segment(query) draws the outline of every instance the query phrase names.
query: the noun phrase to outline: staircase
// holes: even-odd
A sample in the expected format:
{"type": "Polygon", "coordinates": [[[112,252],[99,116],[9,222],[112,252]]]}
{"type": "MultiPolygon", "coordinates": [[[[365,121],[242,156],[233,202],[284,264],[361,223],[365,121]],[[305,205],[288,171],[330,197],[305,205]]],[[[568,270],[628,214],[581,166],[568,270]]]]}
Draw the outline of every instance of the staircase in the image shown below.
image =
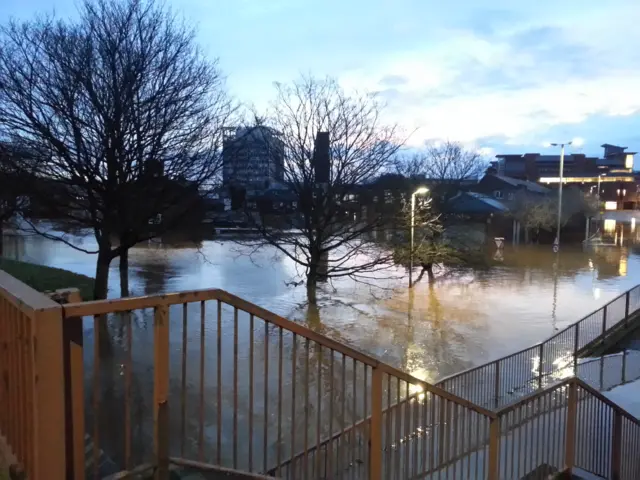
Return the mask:
{"type": "MultiPolygon", "coordinates": [[[[543,342],[497,360],[448,377],[437,383],[436,386],[482,407],[502,413],[508,412],[511,405],[517,405],[522,401],[552,392],[549,402],[558,404],[537,410],[531,418],[526,414],[518,420],[524,425],[543,415],[558,414],[560,408],[566,409],[568,400],[565,394],[558,395],[558,388],[562,389],[567,381],[577,381],[582,386],[604,391],[640,378],[640,352],[626,351],[617,354],[583,359],[579,357],[618,339],[621,331],[636,328],[640,315],[640,287],[635,287],[543,342]]],[[[422,451],[429,453],[426,445],[428,432],[437,437],[438,423],[432,415],[427,421],[408,431],[401,427],[395,436],[396,440],[386,452],[391,463],[404,456],[411,457],[410,453],[400,451],[413,448],[415,457],[422,451]]],[[[463,470],[465,466],[458,463],[466,461],[469,467],[473,461],[482,467],[484,450],[489,446],[486,432],[478,435],[475,444],[469,441],[462,454],[454,457],[448,466],[416,468],[421,478],[431,475],[455,474],[456,465],[463,470]]],[[[420,417],[420,412],[427,402],[419,397],[424,393],[418,391],[390,406],[389,411],[397,410],[406,418],[420,417]]],[[[552,474],[564,478],[581,478],[567,473],[558,473],[560,468],[545,464],[539,464],[521,479],[546,478],[552,474]]],[[[318,446],[328,451],[341,438],[338,434],[318,446]]],[[[285,467],[290,468],[298,458],[294,458],[267,473],[274,475],[285,467]]],[[[546,441],[542,436],[550,432],[544,432],[531,441],[546,441]]],[[[350,464],[346,470],[351,474],[356,465],[350,464]]],[[[514,434],[509,427],[505,433],[507,437],[514,434]]],[[[438,448],[432,448],[431,455],[438,455],[438,448]]],[[[348,429],[341,436],[352,434],[348,429]]],[[[391,426],[389,437],[395,427],[391,426]]],[[[446,418],[440,420],[446,424],[446,418]]]]}
{"type": "Polygon", "coordinates": [[[220,289],[203,290],[60,305],[0,271],[0,401],[9,408],[0,410],[0,429],[30,478],[79,479],[108,474],[113,467],[86,437],[86,430],[100,443],[101,425],[109,421],[109,433],[122,438],[121,453],[129,469],[111,478],[137,478],[149,471],[162,480],[190,475],[199,478],[263,478],[267,475],[294,480],[340,478],[379,480],[436,478],[510,480],[543,476],[549,471],[627,480],[640,479],[640,421],[600,393],[610,386],[633,379],[640,373],[635,354],[625,353],[592,359],[578,358],[594,344],[605,345],[613,331],[634,326],[640,306],[640,287],[634,288],[541,344],[448,378],[433,385],[220,289]],[[117,355],[122,367],[122,415],[98,416],[103,401],[98,350],[100,332],[109,320],[122,326],[122,346],[117,355]],[[140,416],[152,427],[133,437],[132,387],[134,349],[152,345],[152,399],[140,416]],[[154,447],[147,466],[130,465],[134,453],[147,451],[150,444],[154,447]],[[144,321],[153,329],[133,333],[133,321],[144,321]],[[93,341],[94,363],[89,365],[83,347],[93,341]],[[92,334],[82,341],[83,325],[93,325],[92,334]]]}

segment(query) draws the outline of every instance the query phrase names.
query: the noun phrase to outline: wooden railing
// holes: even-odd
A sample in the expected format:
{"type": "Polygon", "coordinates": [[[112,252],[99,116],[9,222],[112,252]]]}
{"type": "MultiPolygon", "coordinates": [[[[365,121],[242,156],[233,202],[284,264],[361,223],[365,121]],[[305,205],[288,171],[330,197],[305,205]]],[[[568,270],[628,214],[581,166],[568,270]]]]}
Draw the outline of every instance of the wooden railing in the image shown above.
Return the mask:
{"type": "Polygon", "coordinates": [[[65,478],[67,455],[65,440],[65,399],[62,309],[58,304],[0,270],[0,431],[29,479],[65,478]]]}

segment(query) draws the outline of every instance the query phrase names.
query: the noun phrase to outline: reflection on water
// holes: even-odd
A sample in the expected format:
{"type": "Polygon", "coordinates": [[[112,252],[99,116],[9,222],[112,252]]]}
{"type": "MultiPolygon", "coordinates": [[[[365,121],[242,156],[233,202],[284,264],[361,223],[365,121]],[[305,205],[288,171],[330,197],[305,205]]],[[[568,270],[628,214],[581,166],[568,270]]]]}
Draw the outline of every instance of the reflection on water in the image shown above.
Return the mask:
{"type": "MultiPolygon", "coordinates": [[[[355,347],[430,381],[474,365],[488,361],[538,342],[602,305],[616,295],[640,282],[640,252],[632,246],[618,247],[595,247],[589,251],[564,248],[558,260],[549,246],[507,248],[496,266],[480,269],[460,268],[442,272],[435,285],[429,285],[425,277],[410,293],[402,281],[381,282],[382,288],[375,288],[346,279],[339,279],[325,286],[319,297],[319,308],[308,309],[304,285],[294,286],[290,281],[299,274],[294,263],[273,250],[266,249],[248,257],[242,247],[232,242],[203,241],[199,246],[151,243],[137,246],[130,253],[132,295],[143,295],[182,290],[221,288],[281,315],[304,323],[326,335],[355,347]]],[[[7,237],[5,249],[7,255],[19,259],[58,267],[93,276],[95,257],[39,237],[7,237]]],[[[110,296],[117,297],[119,293],[118,263],[113,261],[110,279],[110,296]]],[[[93,239],[87,237],[78,239],[88,251],[96,247],[93,239]]]]}

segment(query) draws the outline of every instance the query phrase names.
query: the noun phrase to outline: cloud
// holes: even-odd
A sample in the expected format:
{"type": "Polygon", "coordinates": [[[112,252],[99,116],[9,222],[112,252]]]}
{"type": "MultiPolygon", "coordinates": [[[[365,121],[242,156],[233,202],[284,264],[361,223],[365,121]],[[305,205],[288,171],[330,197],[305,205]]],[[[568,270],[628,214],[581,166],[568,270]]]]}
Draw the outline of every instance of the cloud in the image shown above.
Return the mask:
{"type": "Polygon", "coordinates": [[[381,58],[374,66],[345,72],[340,78],[344,87],[358,86],[379,92],[388,104],[387,118],[417,132],[411,137],[411,143],[418,145],[429,139],[440,138],[476,143],[488,138],[502,138],[505,143],[522,144],[538,140],[542,133],[558,126],[575,127],[570,138],[580,135],[580,125],[594,118],[605,120],[614,117],[629,117],[640,113],[640,54],[635,50],[640,38],[632,19],[640,16],[640,6],[618,4],[616,9],[604,10],[599,8],[557,21],[544,22],[529,18],[518,23],[515,15],[503,10],[487,25],[467,19],[461,23],[463,28],[454,29],[426,47],[381,58]],[[403,80],[394,83],[390,78],[403,80]]]}

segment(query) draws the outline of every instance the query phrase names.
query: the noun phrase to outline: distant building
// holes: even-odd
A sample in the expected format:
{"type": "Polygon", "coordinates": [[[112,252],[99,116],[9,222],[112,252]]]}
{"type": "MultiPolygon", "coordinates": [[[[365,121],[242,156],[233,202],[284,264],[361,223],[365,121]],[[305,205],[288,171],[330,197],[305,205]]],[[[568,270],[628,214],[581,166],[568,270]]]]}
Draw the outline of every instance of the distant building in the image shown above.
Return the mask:
{"type": "Polygon", "coordinates": [[[233,187],[253,191],[265,190],[282,183],[284,179],[284,144],[276,131],[268,127],[258,126],[251,127],[228,128],[223,143],[223,185],[228,188],[233,187]]]}
{"type": "MultiPolygon", "coordinates": [[[[604,153],[602,157],[589,157],[583,154],[565,154],[563,173],[563,184],[572,184],[580,187],[583,191],[599,196],[607,209],[625,209],[635,208],[638,204],[636,178],[633,171],[635,152],[626,152],[627,148],[608,144],[603,144],[604,153]]],[[[496,155],[497,160],[492,162],[488,172],[494,174],[537,183],[551,187],[560,183],[560,155],[544,155],[537,153],[527,153],[525,154],[504,154],[496,155]]]]}

